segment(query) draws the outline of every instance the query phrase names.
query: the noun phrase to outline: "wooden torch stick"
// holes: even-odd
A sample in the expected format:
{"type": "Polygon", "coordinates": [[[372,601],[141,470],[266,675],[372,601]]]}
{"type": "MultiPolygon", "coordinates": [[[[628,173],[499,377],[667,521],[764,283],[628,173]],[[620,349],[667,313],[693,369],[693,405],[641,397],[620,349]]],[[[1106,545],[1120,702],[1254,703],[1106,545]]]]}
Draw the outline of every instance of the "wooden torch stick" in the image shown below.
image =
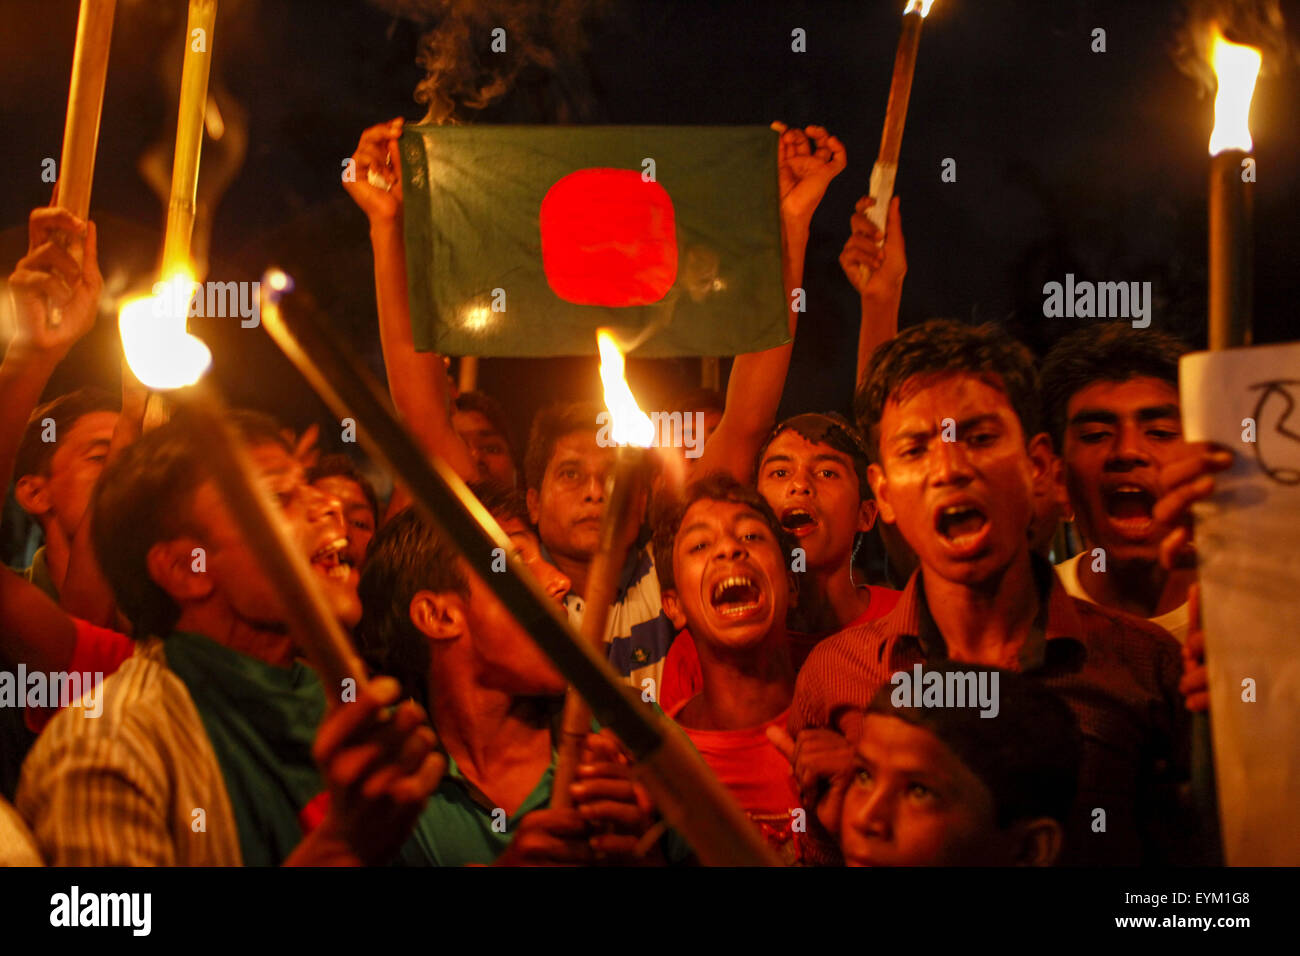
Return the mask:
{"type": "Polygon", "coordinates": [[[284,604],[287,621],[297,644],[318,673],[329,700],[339,701],[345,680],[352,679],[359,691],[367,681],[364,666],[314,578],[314,574],[260,480],[257,468],[228,420],[227,410],[214,384],[204,379],[193,385],[169,393],[178,411],[184,411],[193,426],[189,436],[214,478],[248,546],[284,604]]]}
{"type": "MultiPolygon", "coordinates": [[[[82,0],[79,14],[61,155],[57,171],[58,193],[56,205],[84,221],[88,216],[92,183],[116,0],[82,0]]],[[[50,326],[58,326],[62,320],[62,309],[53,305],[48,311],[50,326]]],[[[73,254],[80,266],[80,247],[73,254]]]]}
{"type": "MultiPolygon", "coordinates": [[[[893,194],[914,73],[919,51],[919,44],[924,20],[929,11],[932,0],[909,0],[903,16],[903,26],[897,50],[879,153],[871,174],[869,192],[875,202],[867,213],[869,219],[884,234],[888,211],[893,194]]],[[[859,268],[864,277],[869,276],[870,270],[864,266],[859,268]]]]}
{"type": "Polygon", "coordinates": [[[162,260],[162,280],[167,281],[178,271],[190,268],[190,249],[195,213],[196,193],[210,70],[213,32],[217,9],[217,0],[189,0],[173,168],[162,260]]]}
{"type": "Polygon", "coordinates": [[[273,304],[263,306],[262,325],[336,415],[354,418],[361,442],[373,459],[385,466],[408,488],[424,516],[459,549],[465,561],[488,583],[509,611],[591,706],[595,719],[618,735],[637,760],[637,771],[666,821],[686,839],[706,866],[779,865],[779,860],[733,798],[674,724],[646,703],[614,673],[607,660],[572,630],[557,606],[517,558],[509,560],[506,574],[493,571],[493,552],[501,546],[512,552],[503,532],[455,472],[441,458],[429,458],[404,430],[371,378],[337,342],[305,316],[293,317],[273,304]]]}
{"type": "MultiPolygon", "coordinates": [[[[601,523],[599,545],[589,568],[580,633],[583,641],[599,654],[605,654],[605,633],[609,607],[614,599],[617,580],[626,559],[628,548],[625,544],[629,523],[640,517],[632,512],[632,506],[639,496],[641,476],[646,454],[644,449],[626,446],[617,448],[615,465],[606,484],[607,506],[601,523]]],[[[569,789],[576,775],[576,767],[584,738],[591,731],[592,709],[571,684],[567,692],[561,725],[551,802],[551,808],[568,808],[573,805],[569,789]]]]}

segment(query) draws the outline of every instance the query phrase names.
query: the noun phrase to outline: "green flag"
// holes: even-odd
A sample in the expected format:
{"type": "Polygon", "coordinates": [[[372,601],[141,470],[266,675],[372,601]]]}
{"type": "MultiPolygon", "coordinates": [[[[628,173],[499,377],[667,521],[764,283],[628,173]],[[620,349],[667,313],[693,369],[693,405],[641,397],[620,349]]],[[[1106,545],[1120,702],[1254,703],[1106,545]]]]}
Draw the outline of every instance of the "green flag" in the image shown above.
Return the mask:
{"type": "Polygon", "coordinates": [[[788,314],[782,282],[776,133],[765,127],[590,127],[410,125],[401,138],[407,260],[413,334],[417,349],[455,355],[522,357],[595,354],[595,328],[613,326],[626,341],[649,329],[636,357],[727,356],[788,344],[788,314]]]}

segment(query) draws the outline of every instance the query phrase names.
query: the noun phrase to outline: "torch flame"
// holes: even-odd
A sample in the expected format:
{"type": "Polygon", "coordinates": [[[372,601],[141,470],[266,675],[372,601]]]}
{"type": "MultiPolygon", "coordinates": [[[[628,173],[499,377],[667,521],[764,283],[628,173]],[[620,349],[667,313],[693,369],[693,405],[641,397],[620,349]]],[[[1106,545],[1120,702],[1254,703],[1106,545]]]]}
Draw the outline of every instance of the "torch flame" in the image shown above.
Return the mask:
{"type": "Polygon", "coordinates": [[[914,12],[919,12],[922,18],[927,17],[933,4],[934,0],[909,0],[904,11],[905,16],[914,12]]]}
{"type": "Polygon", "coordinates": [[[601,362],[600,373],[604,388],[606,405],[610,412],[611,424],[611,437],[616,444],[650,447],[654,440],[654,426],[650,419],[639,407],[626,381],[624,373],[625,365],[624,357],[612,335],[606,329],[598,329],[597,336],[601,362]]]}
{"type": "Polygon", "coordinates": [[[211,353],[205,344],[186,330],[186,321],[195,284],[192,274],[183,271],[176,273],[169,281],[155,285],[155,295],[132,300],[123,305],[119,313],[119,325],[124,354],[133,373],[146,386],[153,389],[172,389],[195,384],[211,364],[211,353]]]}
{"type": "Polygon", "coordinates": [[[1216,26],[1211,43],[1211,61],[1218,83],[1215,105],[1215,123],[1209,144],[1209,152],[1213,156],[1231,148],[1248,152],[1254,147],[1249,128],[1249,114],[1253,93],[1262,62],[1262,55],[1258,49],[1227,40],[1216,26]]]}

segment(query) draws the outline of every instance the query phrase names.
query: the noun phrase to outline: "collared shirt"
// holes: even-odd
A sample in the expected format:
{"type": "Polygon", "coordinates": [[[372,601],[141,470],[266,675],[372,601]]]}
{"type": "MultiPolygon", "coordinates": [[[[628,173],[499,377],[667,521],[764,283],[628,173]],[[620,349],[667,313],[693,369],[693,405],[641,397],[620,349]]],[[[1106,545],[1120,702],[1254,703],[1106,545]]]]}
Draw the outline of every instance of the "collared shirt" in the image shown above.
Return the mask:
{"type": "MultiPolygon", "coordinates": [[[[1041,680],[1072,708],[1085,738],[1078,797],[1067,834],[1065,862],[1138,863],[1160,855],[1167,840],[1161,829],[1179,816],[1173,786],[1186,777],[1188,724],[1178,687],[1181,671],[1180,647],[1167,633],[1143,620],[1068,596],[1048,565],[1035,557],[1034,569],[1044,609],[1016,661],[1003,665],[1041,680]]],[[[863,712],[877,691],[899,670],[947,657],[947,646],[928,609],[919,571],[912,575],[896,609],[886,617],[827,638],[812,653],[797,678],[789,732],[816,728],[836,729],[856,744],[863,712]]]]}
{"type": "Polygon", "coordinates": [[[554,750],[552,760],[533,789],[512,816],[507,817],[503,808],[496,808],[482,791],[462,775],[455,760],[447,754],[448,769],[417,820],[413,831],[399,853],[399,866],[462,866],[472,864],[491,864],[506,850],[524,814],[546,807],[550,802],[555,766],[554,750]]]}
{"type": "Polygon", "coordinates": [[[240,865],[239,835],[220,766],[193,700],[181,680],[166,667],[163,641],[145,640],[100,689],[103,711],[98,718],[86,719],[81,705],[65,708],[46,726],[25,762],[16,800],[17,808],[28,824],[46,862],[59,866],[240,865]]]}
{"type": "MultiPolygon", "coordinates": [[[[657,701],[662,680],[664,661],[676,631],[663,609],[659,581],[655,567],[651,544],[647,544],[631,552],[622,572],[607,618],[605,639],[610,663],[636,689],[649,692],[657,701]],[[645,684],[646,679],[653,680],[652,686],[645,684]]],[[[586,605],[581,597],[571,594],[564,601],[570,624],[580,629],[586,605]]]]}

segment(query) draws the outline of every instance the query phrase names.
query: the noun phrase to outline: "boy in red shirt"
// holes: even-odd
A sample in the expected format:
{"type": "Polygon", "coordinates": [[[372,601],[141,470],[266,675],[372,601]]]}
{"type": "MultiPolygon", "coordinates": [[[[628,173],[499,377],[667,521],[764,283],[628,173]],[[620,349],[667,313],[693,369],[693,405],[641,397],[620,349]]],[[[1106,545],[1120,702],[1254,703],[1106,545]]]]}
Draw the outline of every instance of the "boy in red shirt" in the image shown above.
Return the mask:
{"type": "MultiPolygon", "coordinates": [[[[795,672],[820,640],[844,628],[867,623],[888,614],[897,603],[899,592],[855,580],[853,562],[859,534],[871,531],[877,513],[866,475],[869,458],[854,427],[838,415],[807,413],[790,418],[775,428],[758,455],[757,489],[793,540],[787,552],[787,565],[797,576],[800,597],[790,616],[788,638],[795,672]]],[[[690,629],[680,632],[667,653],[659,702],[667,713],[701,689],[700,659],[690,629]]]]}
{"type": "Polygon", "coordinates": [[[786,561],[793,543],[761,496],[727,476],[712,475],[694,484],[657,522],[654,545],[666,612],[678,628],[688,626],[696,638],[702,679],[700,692],[675,704],[667,713],[677,720],[705,760],[788,863],[798,857],[793,835],[801,831],[804,818],[788,763],[767,737],[767,727],[785,724],[794,688],[794,674],[786,628],[787,611],[796,598],[796,583],[786,561]]]}

